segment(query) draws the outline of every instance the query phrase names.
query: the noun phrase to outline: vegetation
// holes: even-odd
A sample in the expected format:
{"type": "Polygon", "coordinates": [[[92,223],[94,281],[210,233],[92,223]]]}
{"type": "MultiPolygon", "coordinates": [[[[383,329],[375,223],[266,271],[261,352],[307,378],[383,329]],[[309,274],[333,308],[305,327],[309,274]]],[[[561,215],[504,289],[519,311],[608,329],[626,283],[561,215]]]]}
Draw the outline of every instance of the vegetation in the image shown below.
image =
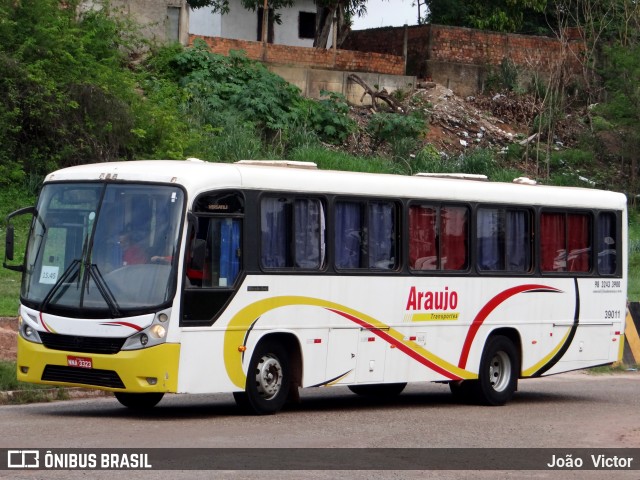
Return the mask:
{"type": "Polygon", "coordinates": [[[450,25],[506,32],[525,32],[529,33],[540,30],[549,31],[544,14],[549,2],[545,0],[496,0],[484,1],[476,0],[472,1],[466,0],[426,0],[427,12],[425,21],[440,25],[450,25]]]}
{"type": "MultiPolygon", "coordinates": [[[[407,174],[423,171],[482,173],[494,180],[508,180],[521,175],[523,160],[540,162],[539,175],[548,183],[588,186],[581,178],[584,172],[599,186],[626,191],[633,200],[640,187],[637,178],[640,131],[640,113],[637,87],[640,74],[638,8],[631,0],[616,0],[607,11],[606,2],[595,0],[579,3],[593,8],[578,12],[571,1],[551,3],[529,0],[480,2],[428,1],[434,15],[444,15],[463,7],[472,26],[511,29],[540,11],[559,23],[558,11],[569,12],[561,25],[583,25],[588,33],[584,71],[592,72],[585,95],[569,96],[571,87],[560,74],[547,82],[538,81],[531,89],[546,105],[530,128],[540,133],[540,141],[534,146],[511,145],[502,159],[491,150],[468,150],[463,156],[445,157],[423,141],[428,122],[424,116],[380,111],[371,116],[367,125],[355,125],[343,96],[328,92],[318,101],[304,98],[299,90],[237,51],[226,57],[210,53],[202,41],[187,49],[177,45],[158,47],[141,38],[136,26],[123,19],[107,2],[98,10],[78,10],[79,0],[64,1],[64,9],[58,0],[0,0],[0,155],[0,216],[32,203],[43,174],[54,169],[82,163],[142,158],[181,159],[191,156],[219,162],[263,158],[315,161],[322,168],[407,174]],[[557,151],[551,149],[555,129],[569,103],[578,101],[599,104],[588,111],[589,133],[574,149],[557,151]],[[344,143],[352,138],[368,137],[372,146],[372,157],[358,157],[344,153],[344,143]],[[614,184],[613,178],[630,180],[614,184]]],[[[19,289],[17,273],[0,269],[0,315],[15,315],[19,289]]],[[[496,90],[518,91],[518,70],[506,60],[491,80],[496,90]]],[[[640,266],[640,215],[631,211],[631,271],[640,266]]],[[[366,2],[325,1],[321,8],[361,8],[366,2]]],[[[631,275],[630,298],[640,300],[640,280],[631,275]]],[[[191,0],[193,7],[212,4],[207,0],[191,0]]],[[[24,245],[18,244],[17,252],[24,251],[24,245]]],[[[29,225],[17,224],[23,232],[29,225]]]]}

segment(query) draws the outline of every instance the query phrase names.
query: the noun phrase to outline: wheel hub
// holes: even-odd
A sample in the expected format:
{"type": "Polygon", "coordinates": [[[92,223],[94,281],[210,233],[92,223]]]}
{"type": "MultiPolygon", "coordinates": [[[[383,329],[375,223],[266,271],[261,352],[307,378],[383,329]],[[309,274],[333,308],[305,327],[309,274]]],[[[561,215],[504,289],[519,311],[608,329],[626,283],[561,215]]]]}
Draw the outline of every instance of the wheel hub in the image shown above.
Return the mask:
{"type": "Polygon", "coordinates": [[[511,365],[509,357],[505,352],[499,351],[493,357],[489,369],[489,380],[494,390],[501,392],[507,388],[511,375],[511,365]]]}
{"type": "Polygon", "coordinates": [[[277,357],[269,354],[263,356],[257,366],[256,373],[256,384],[258,393],[264,398],[268,400],[276,396],[280,390],[283,377],[281,365],[277,357]]]}

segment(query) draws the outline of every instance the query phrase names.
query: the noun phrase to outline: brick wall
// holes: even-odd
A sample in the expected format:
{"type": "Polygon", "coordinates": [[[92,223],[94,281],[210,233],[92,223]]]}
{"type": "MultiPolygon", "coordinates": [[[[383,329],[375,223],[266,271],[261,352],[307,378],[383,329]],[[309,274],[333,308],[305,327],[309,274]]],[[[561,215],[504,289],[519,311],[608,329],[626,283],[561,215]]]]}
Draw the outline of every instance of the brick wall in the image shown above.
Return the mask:
{"type": "Polygon", "coordinates": [[[564,46],[555,38],[500,33],[483,31],[466,28],[434,25],[421,25],[405,27],[389,27],[351,32],[342,48],[347,49],[378,52],[395,55],[403,55],[405,40],[407,45],[407,74],[422,77],[431,77],[438,82],[441,68],[450,72],[454,70],[450,67],[455,64],[458,68],[462,65],[473,67],[466,70],[468,79],[456,79],[467,83],[469,88],[475,89],[482,84],[482,75],[486,75],[488,68],[499,66],[505,58],[509,59],[522,71],[535,72],[544,75],[550,73],[563,59],[565,71],[570,74],[579,75],[582,68],[578,59],[582,50],[580,42],[573,39],[564,46]]]}
{"type": "Polygon", "coordinates": [[[189,39],[190,46],[197,37],[203,40],[209,45],[212,52],[227,55],[232,50],[244,50],[248,58],[276,64],[303,66],[323,69],[342,70],[356,72],[373,72],[394,75],[404,75],[405,66],[403,56],[373,52],[365,52],[339,49],[335,51],[331,50],[268,44],[265,53],[262,42],[257,42],[216,37],[206,37],[191,35],[189,39]]]}
{"type": "Polygon", "coordinates": [[[569,69],[579,69],[580,65],[573,53],[580,51],[580,44],[576,42],[569,42],[568,46],[573,52],[563,51],[563,44],[555,38],[481,31],[467,28],[435,26],[431,27],[429,39],[430,48],[429,59],[436,61],[451,61],[459,63],[478,64],[494,66],[500,65],[504,58],[509,58],[516,66],[528,69],[538,69],[547,72],[551,70],[560,59],[565,58],[569,69]]]}

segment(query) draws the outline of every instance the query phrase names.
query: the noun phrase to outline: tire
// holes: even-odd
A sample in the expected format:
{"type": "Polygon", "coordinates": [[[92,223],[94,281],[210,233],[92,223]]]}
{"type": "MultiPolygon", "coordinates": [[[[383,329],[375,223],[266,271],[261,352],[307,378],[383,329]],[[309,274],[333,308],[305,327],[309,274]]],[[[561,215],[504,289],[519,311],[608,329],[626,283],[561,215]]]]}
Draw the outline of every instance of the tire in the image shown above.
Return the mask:
{"type": "Polygon", "coordinates": [[[288,397],[291,383],[291,370],[288,352],[281,344],[268,340],[259,343],[252,356],[248,369],[245,391],[233,394],[239,406],[249,410],[249,412],[258,415],[273,414],[282,409],[288,397]]]}
{"type": "Polygon", "coordinates": [[[520,366],[519,356],[516,347],[506,336],[496,335],[488,339],[482,354],[478,380],[472,383],[473,396],[478,403],[491,406],[500,406],[506,404],[512,397],[517,388],[520,366]]]}
{"type": "Polygon", "coordinates": [[[160,402],[164,395],[164,393],[137,393],[115,392],[116,399],[125,407],[135,410],[147,410],[152,408],[160,402]]]}
{"type": "Polygon", "coordinates": [[[403,391],[407,384],[405,383],[390,383],[388,384],[358,385],[347,386],[352,392],[358,395],[365,396],[387,397],[391,397],[399,395],[403,391]]]}

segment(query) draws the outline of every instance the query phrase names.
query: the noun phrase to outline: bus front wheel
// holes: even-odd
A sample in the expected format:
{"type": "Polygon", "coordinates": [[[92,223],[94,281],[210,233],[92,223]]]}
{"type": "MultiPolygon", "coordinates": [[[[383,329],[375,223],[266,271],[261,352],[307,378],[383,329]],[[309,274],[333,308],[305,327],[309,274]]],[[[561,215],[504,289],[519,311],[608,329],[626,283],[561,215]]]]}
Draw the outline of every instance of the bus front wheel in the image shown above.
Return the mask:
{"type": "Polygon", "coordinates": [[[124,406],[136,410],[144,410],[153,408],[163,398],[164,394],[160,392],[146,393],[115,392],[115,398],[124,406]]]}
{"type": "Polygon", "coordinates": [[[276,413],[283,407],[287,399],[291,383],[291,372],[289,356],[287,350],[279,343],[267,340],[259,343],[253,354],[248,368],[245,392],[233,395],[241,408],[247,409],[252,413],[260,415],[276,413]]]}

